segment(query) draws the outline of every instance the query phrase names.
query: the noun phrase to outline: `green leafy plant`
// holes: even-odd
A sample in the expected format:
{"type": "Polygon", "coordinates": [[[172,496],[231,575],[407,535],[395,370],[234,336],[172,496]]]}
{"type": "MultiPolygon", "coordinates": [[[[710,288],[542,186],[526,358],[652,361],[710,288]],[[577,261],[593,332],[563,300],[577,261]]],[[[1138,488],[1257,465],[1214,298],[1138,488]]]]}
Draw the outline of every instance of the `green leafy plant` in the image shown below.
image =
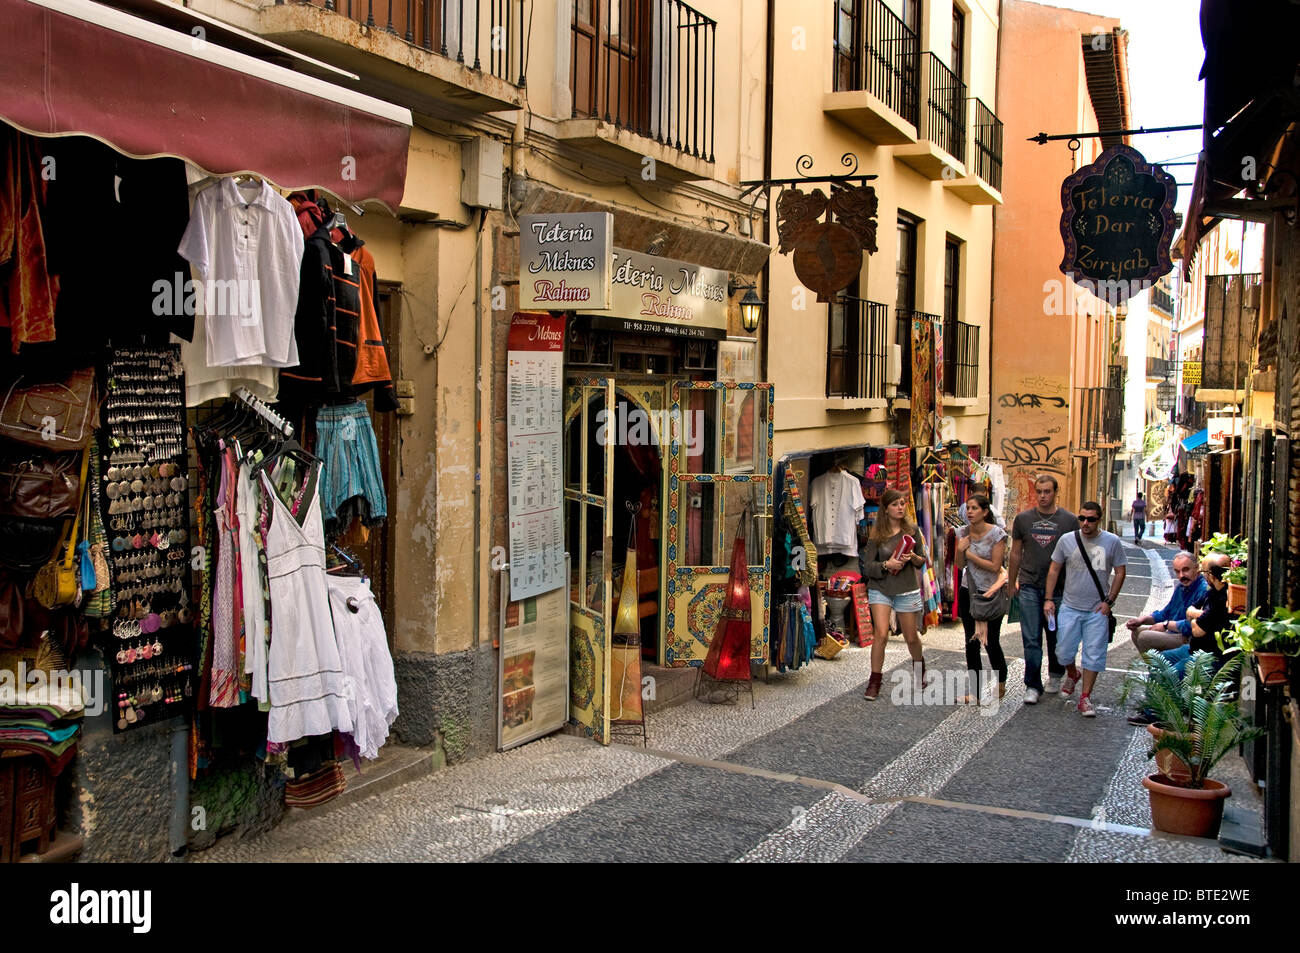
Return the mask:
{"type": "Polygon", "coordinates": [[[1275,609],[1271,618],[1259,617],[1260,607],[1256,607],[1239,617],[1229,629],[1218,633],[1216,638],[1222,650],[1250,653],[1269,652],[1300,657],[1300,611],[1294,611],[1281,607],[1275,609]]]}
{"type": "Polygon", "coordinates": [[[1240,715],[1235,699],[1237,678],[1244,655],[1231,656],[1216,672],[1214,654],[1202,651],[1192,652],[1180,681],[1173,665],[1158,652],[1149,650],[1143,657],[1147,666],[1146,699],[1165,731],[1154,740],[1147,757],[1154,757],[1158,751],[1172,751],[1186,766],[1191,778],[1178,786],[1202,789],[1209,775],[1223,758],[1237,745],[1263,734],[1264,729],[1248,727],[1240,715]]]}
{"type": "Polygon", "coordinates": [[[1217,553],[1224,553],[1235,561],[1240,560],[1240,565],[1245,565],[1248,553],[1248,545],[1243,538],[1224,533],[1215,533],[1201,545],[1201,556],[1217,553]]]}
{"type": "Polygon", "coordinates": [[[1235,566],[1227,570],[1224,576],[1225,583],[1236,585],[1245,585],[1247,576],[1247,570],[1245,566],[1235,566]]]}

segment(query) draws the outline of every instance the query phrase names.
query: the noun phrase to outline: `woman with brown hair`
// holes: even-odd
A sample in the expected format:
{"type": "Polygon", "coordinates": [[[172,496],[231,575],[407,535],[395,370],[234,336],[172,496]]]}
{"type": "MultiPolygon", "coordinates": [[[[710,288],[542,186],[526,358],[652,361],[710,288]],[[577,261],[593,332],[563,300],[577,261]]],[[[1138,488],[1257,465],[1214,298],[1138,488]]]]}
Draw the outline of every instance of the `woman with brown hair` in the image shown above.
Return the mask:
{"type": "Polygon", "coordinates": [[[958,597],[960,617],[965,631],[969,692],[964,700],[968,705],[981,697],[979,674],[982,670],[980,655],[981,644],[986,650],[992,668],[998,675],[998,699],[1006,695],[1007,663],[999,640],[1003,616],[980,619],[973,614],[973,595],[992,597],[1007,584],[1008,578],[1003,568],[1007,545],[1007,533],[1002,529],[987,497],[975,493],[965,502],[968,527],[960,531],[956,551],[956,566],[962,571],[958,597]]]}
{"type": "Polygon", "coordinates": [[[872,646],[872,673],[864,694],[868,700],[876,700],[881,690],[885,647],[889,636],[891,611],[897,614],[899,625],[914,663],[919,663],[921,684],[925,679],[925,664],[917,631],[924,606],[918,569],[927,565],[928,558],[920,532],[906,517],[907,499],[905,493],[897,489],[887,489],[883,495],[878,516],[860,556],[862,573],[868,584],[868,594],[874,634],[872,646]],[[910,537],[913,547],[908,555],[895,557],[905,537],[910,537]]]}

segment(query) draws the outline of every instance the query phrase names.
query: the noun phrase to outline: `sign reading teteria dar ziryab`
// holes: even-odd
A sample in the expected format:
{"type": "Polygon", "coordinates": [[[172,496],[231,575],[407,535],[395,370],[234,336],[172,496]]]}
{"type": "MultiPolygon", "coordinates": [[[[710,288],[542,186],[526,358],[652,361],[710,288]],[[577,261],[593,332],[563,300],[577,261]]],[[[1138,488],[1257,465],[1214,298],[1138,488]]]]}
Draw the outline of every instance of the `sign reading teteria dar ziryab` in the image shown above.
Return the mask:
{"type": "Polygon", "coordinates": [[[1060,225],[1065,248],[1060,270],[1078,284],[1090,285],[1098,296],[1117,306],[1171,270],[1170,244],[1174,228],[1174,207],[1177,189],[1173,177],[1159,167],[1150,165],[1138,151],[1121,143],[1106,150],[1091,164],[1083,167],[1065,179],[1061,189],[1063,210],[1060,225]]]}
{"type": "Polygon", "coordinates": [[[610,307],[610,260],[612,244],[612,214],[607,212],[520,214],[520,306],[522,310],[554,311],[578,308],[604,310],[610,307]]]}

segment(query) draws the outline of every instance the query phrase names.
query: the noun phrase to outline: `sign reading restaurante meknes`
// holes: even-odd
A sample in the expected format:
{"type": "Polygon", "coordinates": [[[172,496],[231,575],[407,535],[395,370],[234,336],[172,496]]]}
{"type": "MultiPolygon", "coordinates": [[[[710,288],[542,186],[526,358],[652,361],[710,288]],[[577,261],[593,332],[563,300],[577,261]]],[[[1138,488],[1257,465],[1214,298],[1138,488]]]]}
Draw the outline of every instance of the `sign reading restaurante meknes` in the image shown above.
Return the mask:
{"type": "Polygon", "coordinates": [[[1113,305],[1119,305],[1171,270],[1170,245],[1174,229],[1175,179],[1165,171],[1148,163],[1139,151],[1122,144],[1107,149],[1091,164],[1083,167],[1064,180],[1061,190],[1063,210],[1060,226],[1065,248],[1061,269],[1073,281],[1113,305]]]}
{"type": "Polygon", "coordinates": [[[610,260],[612,249],[612,214],[607,212],[520,214],[520,310],[557,311],[577,308],[605,310],[611,306],[610,260]]]}

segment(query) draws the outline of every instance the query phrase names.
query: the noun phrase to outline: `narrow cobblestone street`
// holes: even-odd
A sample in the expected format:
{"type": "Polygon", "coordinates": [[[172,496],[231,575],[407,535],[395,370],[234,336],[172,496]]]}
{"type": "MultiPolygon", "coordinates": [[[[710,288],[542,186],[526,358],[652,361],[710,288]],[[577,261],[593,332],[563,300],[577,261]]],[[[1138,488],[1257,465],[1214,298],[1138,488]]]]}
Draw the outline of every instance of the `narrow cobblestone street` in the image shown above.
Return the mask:
{"type": "MultiPolygon", "coordinates": [[[[649,749],[598,745],[564,734],[433,774],[242,842],[228,838],[191,861],[867,861],[1244,861],[1210,842],[1151,834],[1148,801],[1139,779],[1148,772],[1146,731],[1129,726],[1116,697],[1134,653],[1121,628],[1097,688],[1098,718],[1086,721],[1060,696],[1047,695],[1036,707],[1024,706],[1018,626],[1008,626],[1002,635],[1011,666],[1009,691],[997,711],[956,705],[890,703],[888,691],[903,682],[886,675],[886,691],[874,706],[860,698],[869,670],[869,649],[847,649],[835,660],[755,684],[756,708],[691,701],[649,719],[649,749]]],[[[1167,565],[1176,549],[1148,544],[1141,549],[1126,540],[1129,577],[1117,610],[1122,620],[1164,603],[1172,585],[1167,565]]],[[[945,625],[924,636],[928,665],[940,673],[962,667],[960,626],[945,625]]],[[[1248,810],[1257,797],[1235,754],[1223,771],[1234,787],[1231,810],[1248,810]]],[[[897,639],[888,648],[887,671],[901,670],[907,655],[897,639]]]]}

